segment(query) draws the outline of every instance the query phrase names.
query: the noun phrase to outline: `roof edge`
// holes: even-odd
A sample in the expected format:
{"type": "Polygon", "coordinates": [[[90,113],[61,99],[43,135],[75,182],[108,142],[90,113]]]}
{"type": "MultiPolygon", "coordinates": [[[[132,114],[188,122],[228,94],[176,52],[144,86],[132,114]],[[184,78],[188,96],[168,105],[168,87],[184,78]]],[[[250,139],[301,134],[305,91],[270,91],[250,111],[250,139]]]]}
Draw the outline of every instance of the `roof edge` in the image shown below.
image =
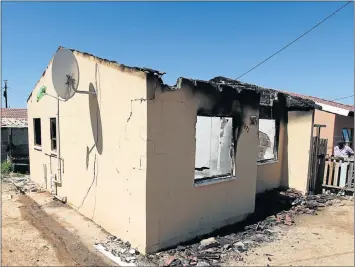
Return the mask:
{"type": "Polygon", "coordinates": [[[336,107],[326,104],[318,102],[315,103],[320,106],[320,110],[328,112],[339,115],[346,116],[350,116],[352,111],[338,107],[336,107]]]}
{"type": "Polygon", "coordinates": [[[60,49],[67,49],[83,56],[88,56],[92,57],[96,60],[100,61],[100,63],[106,64],[108,63],[116,65],[116,66],[134,70],[146,73],[147,74],[152,74],[161,78],[167,72],[162,72],[157,70],[145,67],[129,66],[122,64],[121,64],[116,61],[110,60],[96,56],[92,54],[85,52],[80,51],[75,49],[69,48],[62,46],[58,46],[57,50],[56,50],[48,64],[45,70],[40,78],[34,86],[34,87],[28,97],[26,102],[27,104],[32,95],[36,87],[42,78],[46,73],[51,62],[52,62],[55,55],[60,49]]]}

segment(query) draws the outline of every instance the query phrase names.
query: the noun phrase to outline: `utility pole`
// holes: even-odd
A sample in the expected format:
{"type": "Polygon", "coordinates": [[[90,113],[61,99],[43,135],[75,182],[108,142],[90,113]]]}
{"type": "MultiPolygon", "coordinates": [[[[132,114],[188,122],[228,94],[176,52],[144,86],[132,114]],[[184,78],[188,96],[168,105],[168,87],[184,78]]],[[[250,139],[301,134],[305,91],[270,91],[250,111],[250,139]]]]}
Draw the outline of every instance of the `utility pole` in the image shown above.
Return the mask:
{"type": "Polygon", "coordinates": [[[7,88],[7,80],[4,80],[5,85],[4,88],[4,94],[3,94],[5,101],[5,108],[8,108],[8,103],[7,90],[8,86],[7,88]]]}
{"type": "MultiPolygon", "coordinates": [[[[8,128],[8,137],[9,143],[8,160],[10,160],[11,162],[12,158],[12,129],[10,128],[8,128]]],[[[3,94],[5,101],[5,108],[8,108],[8,99],[7,88],[8,90],[7,84],[7,80],[4,80],[5,85],[4,86],[4,94],[3,94]]]]}

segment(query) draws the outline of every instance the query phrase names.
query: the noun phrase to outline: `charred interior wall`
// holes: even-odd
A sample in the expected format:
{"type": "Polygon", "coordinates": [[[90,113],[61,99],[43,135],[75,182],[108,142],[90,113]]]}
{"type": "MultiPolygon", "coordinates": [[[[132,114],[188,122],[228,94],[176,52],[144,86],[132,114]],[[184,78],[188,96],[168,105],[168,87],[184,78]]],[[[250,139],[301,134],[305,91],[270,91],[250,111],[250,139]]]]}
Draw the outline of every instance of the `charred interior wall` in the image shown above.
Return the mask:
{"type": "Polygon", "coordinates": [[[207,85],[200,85],[185,80],[181,82],[177,90],[168,90],[156,85],[156,80],[152,78],[148,82],[148,93],[151,97],[147,104],[148,131],[147,136],[147,227],[147,245],[146,252],[153,252],[176,244],[225,225],[238,221],[254,211],[257,168],[256,163],[257,158],[258,126],[252,120],[253,116],[258,116],[259,108],[259,95],[254,91],[244,91],[237,95],[234,90],[226,90],[222,93],[207,85]],[[196,127],[197,115],[212,116],[233,116],[235,175],[231,179],[198,185],[195,182],[196,127]]]}
{"type": "Polygon", "coordinates": [[[275,119],[276,123],[275,139],[276,155],[276,159],[258,162],[257,171],[257,182],[256,189],[257,193],[264,192],[271,189],[280,187],[282,179],[283,171],[283,163],[287,161],[285,155],[287,147],[287,133],[286,129],[287,125],[287,116],[286,99],[281,95],[280,95],[277,102],[275,101],[272,107],[272,114],[275,119]]]}

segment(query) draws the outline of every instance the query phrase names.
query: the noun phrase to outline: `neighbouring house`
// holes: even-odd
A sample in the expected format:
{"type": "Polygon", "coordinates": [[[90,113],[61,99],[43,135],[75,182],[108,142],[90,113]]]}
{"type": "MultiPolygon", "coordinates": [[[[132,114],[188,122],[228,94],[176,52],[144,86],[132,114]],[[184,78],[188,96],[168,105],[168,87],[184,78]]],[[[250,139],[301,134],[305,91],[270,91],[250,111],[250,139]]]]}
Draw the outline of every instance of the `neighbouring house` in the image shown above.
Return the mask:
{"type": "Polygon", "coordinates": [[[328,155],[332,155],[337,141],[343,139],[354,149],[353,139],[354,129],[353,131],[354,121],[354,106],[347,105],[314,97],[302,95],[295,93],[278,90],[276,90],[290,96],[312,101],[316,104],[314,111],[308,112],[308,116],[303,116],[304,124],[305,128],[299,127],[300,124],[294,125],[295,113],[288,113],[288,128],[279,127],[279,133],[276,132],[274,127],[266,126],[267,124],[275,125],[275,120],[266,120],[260,117],[259,128],[260,131],[259,136],[260,139],[258,165],[257,192],[261,192],[287,184],[283,181],[288,180],[289,170],[293,169],[288,167],[288,171],[283,171],[282,167],[282,162],[286,162],[285,166],[295,165],[299,167],[298,172],[302,172],[298,179],[294,179],[289,186],[304,192],[308,192],[308,182],[309,178],[308,173],[309,157],[298,158],[301,153],[305,155],[312,149],[299,146],[295,143],[290,151],[291,144],[287,144],[283,141],[277,143],[272,141],[275,141],[275,136],[281,140],[286,140],[290,141],[292,137],[289,130],[294,126],[295,133],[293,141],[303,138],[310,138],[318,133],[315,129],[310,129],[307,125],[323,125],[320,131],[320,137],[328,140],[327,150],[328,155]],[[264,129],[268,127],[269,131],[264,129]],[[299,130],[297,133],[297,126],[299,130]]]}
{"type": "Polygon", "coordinates": [[[318,107],[314,102],[273,90],[221,77],[206,81],[184,78],[179,78],[175,86],[164,85],[162,78],[164,73],[146,68],[130,67],[71,49],[80,69],[79,91],[96,91],[96,95],[76,94],[66,101],[56,99],[52,81],[52,59],[28,99],[29,138],[31,165],[31,178],[51,191],[59,198],[66,198],[70,205],[111,233],[129,242],[142,253],[154,252],[177,244],[225,225],[242,220],[254,211],[256,193],[280,186],[304,187],[303,180],[307,181],[309,152],[313,126],[314,109],[318,107]],[[35,97],[44,85],[47,90],[45,96],[39,100],[35,97]]]}
{"type": "Polygon", "coordinates": [[[289,93],[289,94],[313,101],[322,109],[315,109],[314,124],[323,125],[326,126],[321,128],[320,137],[328,140],[327,150],[329,155],[333,155],[335,146],[337,141],[342,139],[350,146],[354,149],[353,137],[354,135],[354,105],[348,105],[335,102],[315,97],[302,95],[294,93],[289,93]]]}
{"type": "Polygon", "coordinates": [[[11,154],[12,159],[16,167],[22,166],[21,169],[27,170],[29,166],[28,160],[29,160],[28,140],[27,115],[27,109],[13,108],[1,108],[1,162],[7,159],[7,156],[11,154]],[[10,151],[11,142],[12,140],[12,146],[10,151]]]}

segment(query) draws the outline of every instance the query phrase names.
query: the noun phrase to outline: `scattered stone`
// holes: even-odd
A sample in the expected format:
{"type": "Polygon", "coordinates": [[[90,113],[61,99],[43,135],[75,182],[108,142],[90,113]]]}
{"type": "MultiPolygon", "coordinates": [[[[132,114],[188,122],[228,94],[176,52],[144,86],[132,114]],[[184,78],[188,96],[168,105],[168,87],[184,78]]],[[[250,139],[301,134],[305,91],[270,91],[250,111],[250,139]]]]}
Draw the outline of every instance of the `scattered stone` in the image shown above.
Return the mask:
{"type": "Polygon", "coordinates": [[[226,244],[222,247],[226,250],[227,250],[231,248],[233,246],[230,244],[226,244]]]}
{"type": "Polygon", "coordinates": [[[131,262],[135,261],[136,259],[137,258],[133,256],[131,257],[126,257],[126,261],[131,262]]]}
{"type": "MultiPolygon", "coordinates": [[[[316,211],[326,206],[343,203],[338,196],[331,194],[311,195],[305,196],[295,190],[289,189],[285,191],[275,190],[265,193],[260,197],[256,197],[255,213],[241,223],[245,230],[237,225],[234,233],[221,234],[184,246],[180,245],[172,249],[156,253],[149,254],[145,256],[139,254],[136,250],[132,248],[129,242],[125,243],[117,237],[108,238],[107,245],[110,252],[118,254],[119,257],[124,258],[129,262],[133,262],[137,265],[172,266],[215,266],[222,262],[227,258],[235,258],[236,261],[244,261],[242,255],[245,255],[255,247],[262,243],[273,241],[283,235],[284,225],[290,226],[295,223],[294,217],[299,214],[304,214],[317,215],[316,211]]],[[[271,254],[264,254],[268,259],[269,263],[271,260],[271,254]]],[[[290,246],[295,249],[293,245],[290,246]]]]}
{"type": "Polygon", "coordinates": [[[215,238],[211,237],[212,238],[205,239],[200,242],[200,249],[207,249],[219,246],[219,243],[215,238]]]}
{"type": "Polygon", "coordinates": [[[205,266],[209,266],[211,265],[207,262],[203,261],[199,261],[196,266],[202,266],[200,267],[205,266]]]}
{"type": "Polygon", "coordinates": [[[265,241],[265,237],[261,234],[256,234],[252,237],[253,241],[260,243],[264,242],[265,241]]]}
{"type": "Polygon", "coordinates": [[[247,251],[247,249],[243,242],[238,242],[233,245],[239,252],[243,252],[247,251]]]}
{"type": "Polygon", "coordinates": [[[197,258],[200,259],[208,259],[206,260],[220,259],[220,255],[211,253],[201,253],[197,255],[197,258]]]}
{"type": "Polygon", "coordinates": [[[44,192],[45,190],[35,183],[31,181],[30,177],[29,176],[21,177],[17,177],[13,176],[8,178],[7,181],[11,183],[23,194],[25,194],[29,192],[44,192]]]}
{"type": "Polygon", "coordinates": [[[263,231],[265,232],[263,233],[266,233],[268,235],[273,235],[277,233],[277,231],[271,229],[267,229],[263,231]]]}
{"type": "Polygon", "coordinates": [[[234,244],[233,243],[233,239],[235,239],[231,237],[227,238],[227,236],[225,237],[218,238],[218,242],[219,242],[221,246],[230,245],[234,244]]]}
{"type": "Polygon", "coordinates": [[[2,200],[8,200],[12,199],[12,195],[2,195],[2,200]]]}
{"type": "Polygon", "coordinates": [[[178,246],[177,246],[176,250],[179,251],[183,251],[187,248],[185,247],[180,245],[178,246]]]}
{"type": "Polygon", "coordinates": [[[196,258],[192,259],[189,260],[189,265],[192,266],[198,265],[197,264],[198,262],[196,258]]]}
{"type": "Polygon", "coordinates": [[[174,259],[169,266],[177,266],[182,267],[183,266],[182,262],[178,259],[174,259]]]}

